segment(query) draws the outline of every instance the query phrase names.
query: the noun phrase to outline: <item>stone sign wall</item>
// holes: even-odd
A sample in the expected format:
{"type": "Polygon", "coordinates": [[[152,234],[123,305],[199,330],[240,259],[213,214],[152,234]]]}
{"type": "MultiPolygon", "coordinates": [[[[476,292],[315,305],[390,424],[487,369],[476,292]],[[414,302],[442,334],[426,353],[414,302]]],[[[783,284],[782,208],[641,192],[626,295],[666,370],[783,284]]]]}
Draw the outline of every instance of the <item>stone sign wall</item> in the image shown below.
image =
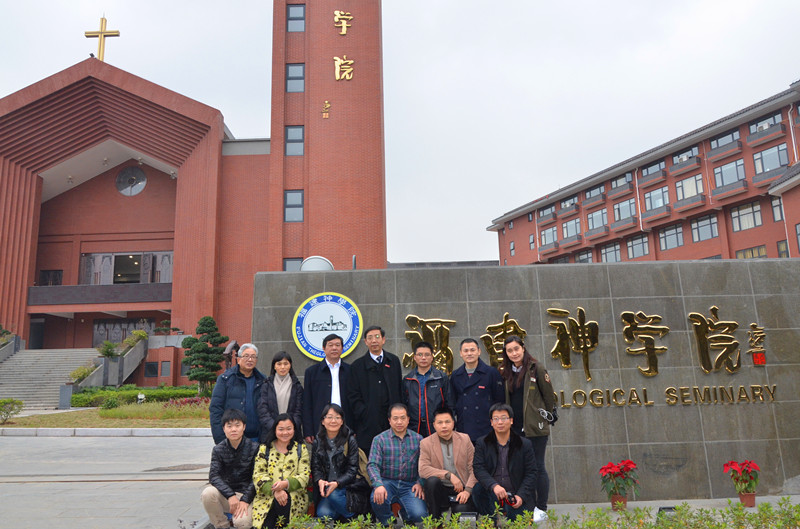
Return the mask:
{"type": "MultiPolygon", "coordinates": [[[[299,351],[292,337],[292,317],[305,300],[321,292],[336,292],[348,297],[360,308],[364,326],[378,324],[387,331],[386,349],[400,355],[411,352],[409,314],[427,320],[454,320],[437,339],[446,339],[454,353],[454,368],[461,364],[457,345],[466,337],[491,341],[495,333],[486,329],[503,322],[505,313],[527,332],[527,349],[548,368],[558,398],[560,418],[550,439],[547,455],[552,503],[605,501],[597,470],[607,462],[630,458],[640,466],[641,499],[669,499],[733,497],[736,491],[721,467],[729,460],[754,459],[762,468],[759,494],[800,494],[800,260],[764,260],[742,261],[664,262],[295,273],[261,273],[255,279],[252,337],[261,352],[258,368],[268,373],[271,355],[282,349],[291,352],[298,376],[314,361],[299,351]]],[[[346,360],[351,361],[365,352],[363,342],[346,360]]],[[[482,359],[490,360],[484,347],[482,359]]]]}

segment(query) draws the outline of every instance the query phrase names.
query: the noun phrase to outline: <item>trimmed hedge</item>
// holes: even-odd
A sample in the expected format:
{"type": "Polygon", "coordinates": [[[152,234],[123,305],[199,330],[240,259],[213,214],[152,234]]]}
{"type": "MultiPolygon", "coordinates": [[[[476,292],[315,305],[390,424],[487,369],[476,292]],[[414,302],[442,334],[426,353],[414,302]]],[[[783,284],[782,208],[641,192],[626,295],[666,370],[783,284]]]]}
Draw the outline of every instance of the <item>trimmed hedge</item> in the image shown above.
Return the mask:
{"type": "Polygon", "coordinates": [[[114,398],[120,405],[129,404],[137,402],[138,394],[143,392],[146,402],[166,402],[174,398],[197,397],[197,386],[165,387],[153,387],[141,388],[130,385],[125,385],[118,389],[111,387],[96,387],[86,388],[82,392],[71,395],[71,407],[101,407],[107,399],[114,398]]]}

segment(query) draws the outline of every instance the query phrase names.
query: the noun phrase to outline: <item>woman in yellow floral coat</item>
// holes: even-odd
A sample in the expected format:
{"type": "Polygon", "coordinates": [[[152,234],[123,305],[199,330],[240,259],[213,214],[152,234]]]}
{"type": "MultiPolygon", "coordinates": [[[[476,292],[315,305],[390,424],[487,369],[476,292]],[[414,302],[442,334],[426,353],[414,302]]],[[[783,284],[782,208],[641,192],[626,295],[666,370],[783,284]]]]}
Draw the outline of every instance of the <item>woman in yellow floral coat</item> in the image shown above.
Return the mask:
{"type": "Polygon", "coordinates": [[[266,443],[261,445],[255,461],[253,480],[257,493],[252,505],[254,528],[273,529],[285,526],[291,519],[306,513],[308,506],[308,497],[306,491],[310,473],[310,457],[306,446],[298,440],[296,435],[297,429],[292,418],[287,414],[282,414],[277,417],[266,443]]]}

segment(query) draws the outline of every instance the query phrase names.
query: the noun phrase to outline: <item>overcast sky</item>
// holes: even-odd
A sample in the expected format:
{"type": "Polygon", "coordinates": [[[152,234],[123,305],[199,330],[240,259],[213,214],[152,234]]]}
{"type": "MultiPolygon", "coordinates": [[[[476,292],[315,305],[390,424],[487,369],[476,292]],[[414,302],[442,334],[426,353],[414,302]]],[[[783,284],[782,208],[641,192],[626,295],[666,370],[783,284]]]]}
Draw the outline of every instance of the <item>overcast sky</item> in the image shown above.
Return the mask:
{"type": "MultiPolygon", "coordinates": [[[[497,260],[497,235],[484,231],[493,218],[536,198],[785,89],[800,76],[797,54],[800,42],[800,0],[571,1],[383,0],[384,91],[388,228],[388,255],[390,262],[473,260],[497,260]]],[[[83,31],[99,29],[99,19],[105,12],[109,29],[119,29],[123,36],[107,41],[106,62],[220,110],[236,138],[269,137],[270,72],[272,5],[270,1],[150,0],[0,0],[0,98],[81,61],[97,50],[97,39],[85,39],[83,31]]]]}

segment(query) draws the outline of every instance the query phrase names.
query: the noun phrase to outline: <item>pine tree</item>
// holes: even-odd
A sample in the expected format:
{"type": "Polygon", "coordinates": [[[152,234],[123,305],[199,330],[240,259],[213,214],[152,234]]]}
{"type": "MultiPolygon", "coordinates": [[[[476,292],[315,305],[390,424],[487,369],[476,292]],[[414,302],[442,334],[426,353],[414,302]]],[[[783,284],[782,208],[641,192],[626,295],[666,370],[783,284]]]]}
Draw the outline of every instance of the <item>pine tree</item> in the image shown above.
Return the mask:
{"type": "Polygon", "coordinates": [[[195,331],[198,337],[190,336],[185,338],[180,345],[184,348],[185,357],[181,362],[191,367],[188,373],[189,380],[198,381],[198,396],[207,393],[212,382],[216,379],[218,371],[221,369],[220,364],[224,359],[223,353],[225,348],[220,346],[228,341],[230,337],[221,335],[213,317],[207,316],[201,318],[195,331]]]}

